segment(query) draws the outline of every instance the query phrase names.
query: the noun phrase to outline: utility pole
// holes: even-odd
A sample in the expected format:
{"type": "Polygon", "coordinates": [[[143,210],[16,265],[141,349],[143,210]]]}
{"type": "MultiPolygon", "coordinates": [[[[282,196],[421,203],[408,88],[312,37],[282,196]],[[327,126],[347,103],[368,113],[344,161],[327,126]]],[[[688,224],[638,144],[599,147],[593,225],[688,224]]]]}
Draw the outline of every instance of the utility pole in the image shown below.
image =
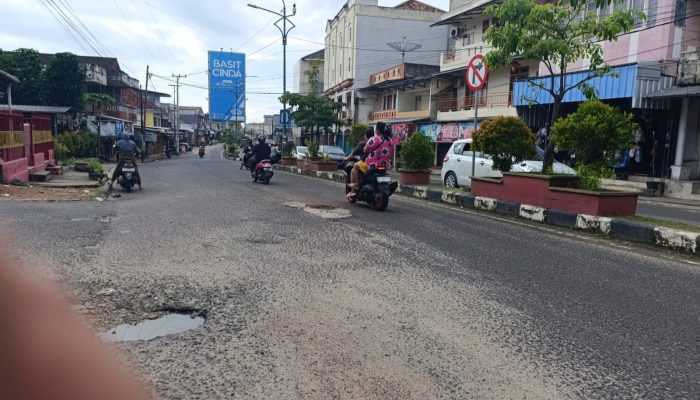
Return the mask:
{"type": "Polygon", "coordinates": [[[173,84],[171,84],[167,86],[173,87],[173,108],[169,111],[171,111],[171,119],[172,117],[171,129],[173,132],[173,141],[171,144],[173,147],[175,142],[177,133],[175,130],[176,118],[176,106],[175,108],[176,91],[177,85],[173,84]]]}
{"type": "Polygon", "coordinates": [[[145,124],[145,110],[146,94],[148,90],[148,83],[150,76],[149,71],[149,67],[147,64],[147,69],[145,86],[145,90],[142,94],[141,105],[142,106],[141,113],[141,161],[144,162],[145,160],[145,141],[146,137],[145,124]]]}
{"type": "MultiPolygon", "coordinates": [[[[288,34],[296,25],[288,19],[296,14],[296,4],[293,4],[291,14],[287,14],[285,0],[282,0],[283,8],[281,13],[277,12],[252,4],[246,4],[250,7],[268,12],[276,15],[280,17],[274,24],[278,29],[282,35],[283,53],[283,95],[286,94],[286,52],[287,38],[288,34]],[[291,25],[288,29],[287,22],[291,25]],[[282,26],[278,25],[281,20],[282,26]]],[[[286,137],[287,133],[287,124],[283,122],[283,136],[286,137]]],[[[283,103],[283,109],[286,114],[286,100],[283,103]]]]}
{"type": "Polygon", "coordinates": [[[179,82],[180,78],[186,78],[188,75],[183,75],[177,74],[179,75],[172,74],[172,76],[176,78],[176,137],[176,153],[179,154],[180,150],[180,144],[179,139],[180,135],[179,128],[179,89],[180,85],[179,82]]]}

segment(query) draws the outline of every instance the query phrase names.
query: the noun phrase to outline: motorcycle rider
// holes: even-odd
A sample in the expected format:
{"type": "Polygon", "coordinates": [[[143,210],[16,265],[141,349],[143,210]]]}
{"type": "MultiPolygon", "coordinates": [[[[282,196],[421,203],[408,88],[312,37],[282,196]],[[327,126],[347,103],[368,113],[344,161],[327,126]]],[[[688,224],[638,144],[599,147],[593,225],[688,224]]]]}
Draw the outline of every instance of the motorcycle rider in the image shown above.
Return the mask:
{"type": "Polygon", "coordinates": [[[365,154],[365,159],[356,163],[355,164],[351,173],[351,190],[346,197],[351,198],[357,195],[358,185],[361,179],[360,174],[366,174],[371,170],[373,170],[381,166],[389,170],[393,152],[391,132],[389,128],[382,122],[377,122],[375,130],[375,134],[372,138],[368,139],[363,150],[365,154]]]}
{"type": "Polygon", "coordinates": [[[136,162],[136,157],[138,153],[138,149],[134,141],[131,140],[127,134],[121,134],[118,141],[113,145],[118,156],[118,162],[113,172],[109,186],[109,190],[112,190],[114,182],[115,182],[121,173],[124,164],[127,160],[133,162],[138,183],[140,189],[142,188],[140,176],[136,162]]]}
{"type": "Polygon", "coordinates": [[[370,126],[365,133],[365,140],[359,143],[353,150],[345,159],[345,161],[352,161],[356,156],[360,160],[364,160],[366,155],[364,151],[364,148],[368,140],[374,136],[374,129],[370,126]]]}
{"type": "Polygon", "coordinates": [[[258,143],[253,147],[252,154],[250,158],[249,163],[251,173],[255,173],[255,167],[258,162],[263,160],[270,159],[271,152],[271,148],[266,142],[265,136],[260,136],[258,139],[258,143]]]}

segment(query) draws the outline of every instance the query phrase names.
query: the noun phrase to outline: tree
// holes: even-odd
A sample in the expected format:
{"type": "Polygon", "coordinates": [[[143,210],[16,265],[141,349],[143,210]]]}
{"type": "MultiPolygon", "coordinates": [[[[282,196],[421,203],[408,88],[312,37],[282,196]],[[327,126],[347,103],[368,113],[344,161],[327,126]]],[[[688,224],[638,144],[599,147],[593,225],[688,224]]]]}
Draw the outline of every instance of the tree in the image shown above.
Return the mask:
{"type": "MultiPolygon", "coordinates": [[[[551,95],[553,104],[550,117],[550,127],[560,116],[560,109],[563,98],[571,90],[580,89],[588,99],[596,96],[594,88],[587,83],[592,79],[612,73],[612,68],[604,61],[601,41],[615,41],[621,34],[629,32],[634,27],[635,19],[645,19],[644,15],[641,11],[623,9],[614,11],[606,17],[598,18],[597,14],[586,15],[587,2],[582,0],[558,0],[553,3],[537,3],[532,0],[506,0],[501,4],[488,7],[485,13],[495,17],[499,22],[487,30],[485,40],[494,47],[486,56],[486,64],[493,69],[510,65],[514,57],[537,61],[546,68],[551,77],[548,84],[530,83],[551,95]],[[566,82],[565,77],[569,64],[581,59],[586,59],[590,61],[588,72],[578,82],[566,82]]],[[[549,169],[553,162],[554,141],[550,141],[545,150],[543,172],[549,169]]],[[[595,0],[598,7],[609,4],[614,0],[595,0]]]]}
{"type": "Polygon", "coordinates": [[[311,70],[306,72],[309,83],[312,89],[311,93],[306,94],[290,93],[288,92],[282,95],[279,100],[293,108],[291,116],[296,125],[312,132],[315,130],[318,141],[321,129],[325,130],[329,129],[332,125],[339,125],[344,122],[337,118],[337,113],[342,109],[343,103],[335,102],[331,99],[318,93],[319,77],[318,63],[311,62],[311,70]]]}
{"type": "Polygon", "coordinates": [[[503,172],[510,171],[513,164],[534,156],[536,152],[534,140],[534,136],[525,123],[519,117],[510,117],[500,116],[491,120],[483,121],[480,127],[474,134],[474,148],[492,156],[493,162],[493,169],[503,172]]]}
{"type": "Polygon", "coordinates": [[[62,106],[71,107],[79,109],[83,108],[84,71],[80,68],[76,55],[69,53],[57,53],[53,58],[45,73],[45,78],[47,91],[46,104],[54,106],[62,106]]]}
{"type": "Polygon", "coordinates": [[[365,140],[365,136],[366,132],[369,127],[364,124],[356,124],[352,126],[350,135],[348,138],[349,143],[352,148],[356,147],[358,144],[365,140]]]}
{"type": "Polygon", "coordinates": [[[13,52],[0,52],[0,68],[20,79],[20,83],[13,85],[13,102],[17,104],[32,105],[44,104],[45,100],[45,84],[42,73],[42,66],[39,58],[39,54],[36,50],[21,48],[13,52]]]}
{"type": "Polygon", "coordinates": [[[98,135],[102,136],[101,135],[101,118],[103,107],[110,107],[114,105],[115,101],[113,97],[109,95],[105,94],[97,93],[87,93],[84,97],[84,103],[92,105],[93,112],[95,112],[97,117],[97,121],[98,135]]]}
{"type": "Polygon", "coordinates": [[[634,137],[634,131],[638,126],[633,120],[632,114],[623,112],[598,100],[591,100],[580,104],[577,110],[566,117],[559,119],[552,128],[553,134],[552,141],[562,148],[570,148],[575,150],[577,163],[587,165],[610,165],[614,160],[616,152],[627,147],[634,137]]]}

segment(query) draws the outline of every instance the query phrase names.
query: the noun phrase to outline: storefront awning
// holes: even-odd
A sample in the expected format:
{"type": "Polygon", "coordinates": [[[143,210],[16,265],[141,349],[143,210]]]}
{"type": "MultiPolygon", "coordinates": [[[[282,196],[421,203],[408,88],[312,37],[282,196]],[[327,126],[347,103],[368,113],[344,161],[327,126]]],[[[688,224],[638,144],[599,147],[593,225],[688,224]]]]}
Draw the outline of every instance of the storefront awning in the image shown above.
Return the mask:
{"type": "Polygon", "coordinates": [[[409,118],[397,119],[387,120],[383,121],[387,124],[400,123],[418,122],[422,121],[426,121],[430,119],[429,117],[422,117],[418,118],[409,118]]]}
{"type": "Polygon", "coordinates": [[[700,97],[700,86],[696,85],[694,86],[675,86],[650,94],[643,96],[646,98],[672,98],[695,97],[700,97]]]}
{"type": "MultiPolygon", "coordinates": [[[[674,85],[675,78],[661,75],[662,65],[659,63],[640,63],[635,64],[613,67],[613,73],[594,77],[585,82],[594,88],[598,99],[602,100],[623,99],[631,99],[632,108],[651,109],[668,109],[669,103],[663,99],[653,99],[649,96],[674,85]]],[[[550,104],[554,102],[550,93],[542,87],[548,89],[552,87],[551,75],[514,82],[513,87],[513,105],[517,107],[534,105],[550,104]]],[[[574,86],[588,77],[596,71],[581,71],[566,74],[564,78],[566,87],[574,86]]],[[[563,103],[585,102],[586,97],[581,89],[576,88],[568,91],[563,99],[563,103]]],[[[558,74],[554,80],[554,88],[558,90],[559,84],[558,74]]]]}

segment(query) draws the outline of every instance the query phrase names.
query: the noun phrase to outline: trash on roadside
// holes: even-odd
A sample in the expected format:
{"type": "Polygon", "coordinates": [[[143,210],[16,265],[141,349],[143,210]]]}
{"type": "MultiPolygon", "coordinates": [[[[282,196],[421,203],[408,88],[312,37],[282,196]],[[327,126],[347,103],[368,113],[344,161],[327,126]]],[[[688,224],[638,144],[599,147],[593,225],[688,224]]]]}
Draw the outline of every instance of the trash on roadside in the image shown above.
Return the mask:
{"type": "Polygon", "coordinates": [[[96,292],[96,295],[105,296],[110,295],[116,292],[116,290],[112,288],[106,288],[96,292]]]}
{"type": "Polygon", "coordinates": [[[116,193],[111,196],[114,198],[120,198],[121,196],[121,194],[117,193],[116,193]]]}
{"type": "Polygon", "coordinates": [[[98,197],[95,199],[99,202],[100,202],[104,201],[104,199],[100,197],[98,197]]]}

